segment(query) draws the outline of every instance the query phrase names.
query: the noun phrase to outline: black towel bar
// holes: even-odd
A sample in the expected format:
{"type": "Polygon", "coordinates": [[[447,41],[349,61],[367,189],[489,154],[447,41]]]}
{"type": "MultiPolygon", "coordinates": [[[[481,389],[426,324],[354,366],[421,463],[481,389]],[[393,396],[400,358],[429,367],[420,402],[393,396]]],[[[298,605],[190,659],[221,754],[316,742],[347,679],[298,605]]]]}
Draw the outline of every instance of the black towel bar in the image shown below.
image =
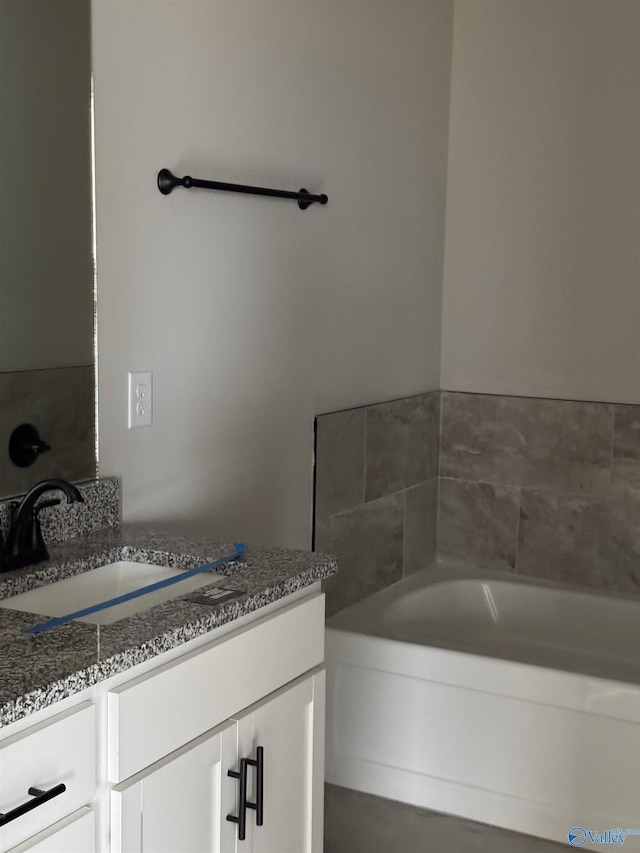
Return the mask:
{"type": "Polygon", "coordinates": [[[311,194],[304,188],[298,192],[294,192],[242,185],[197,179],[190,176],[178,177],[174,175],[167,169],[162,169],[158,174],[157,183],[159,191],[165,195],[170,194],[175,187],[181,186],[187,188],[196,187],[201,188],[260,195],[280,198],[297,200],[299,206],[303,211],[313,203],[326,204],[329,198],[325,194],[317,195],[311,194]]]}

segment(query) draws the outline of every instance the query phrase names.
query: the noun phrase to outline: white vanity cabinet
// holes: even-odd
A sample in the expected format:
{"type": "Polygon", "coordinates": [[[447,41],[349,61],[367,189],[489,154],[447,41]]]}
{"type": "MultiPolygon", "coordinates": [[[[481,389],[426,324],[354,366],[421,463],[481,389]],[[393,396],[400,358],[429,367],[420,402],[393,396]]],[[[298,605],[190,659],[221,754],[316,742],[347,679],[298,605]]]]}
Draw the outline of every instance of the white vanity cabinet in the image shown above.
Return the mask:
{"type": "MultiPolygon", "coordinates": [[[[322,671],[297,681],[254,706],[238,718],[238,757],[246,757],[253,761],[259,758],[263,766],[262,794],[258,789],[259,766],[247,764],[248,777],[247,798],[252,803],[262,802],[262,824],[258,825],[257,810],[249,809],[246,814],[246,849],[256,853],[321,853],[324,782],[324,731],[325,673],[322,671]]],[[[243,843],[239,841],[237,850],[244,850],[243,843]]]]}
{"type": "Polygon", "coordinates": [[[170,853],[182,849],[194,853],[230,853],[245,850],[250,853],[320,853],[322,836],[324,673],[318,669],[324,658],[324,597],[315,596],[283,608],[223,638],[109,691],[108,773],[114,785],[111,794],[111,853],[170,853]]]}
{"type": "Polygon", "coordinates": [[[29,839],[24,843],[12,848],[8,853],[95,853],[96,847],[95,814],[91,808],[83,808],[29,839]]]}
{"type": "Polygon", "coordinates": [[[7,813],[32,799],[28,789],[44,791],[64,785],[65,791],[0,828],[0,853],[217,853],[322,853],[324,757],[324,599],[316,586],[187,643],[63,701],[61,713],[55,705],[0,732],[0,811],[7,813]]]}
{"type": "Polygon", "coordinates": [[[6,823],[0,827],[0,851],[7,851],[35,835],[52,828],[63,818],[92,802],[96,793],[96,718],[94,705],[89,702],[82,702],[75,707],[52,716],[46,720],[0,740],[0,810],[6,823]]]}
{"type": "Polygon", "coordinates": [[[225,790],[224,779],[230,760],[225,757],[235,755],[234,726],[228,724],[199,738],[116,787],[111,791],[111,853],[173,853],[180,850],[208,853],[234,849],[235,836],[234,825],[225,821],[225,808],[233,808],[235,798],[229,788],[225,790]]]}
{"type": "Polygon", "coordinates": [[[322,797],[323,767],[321,716],[324,708],[324,671],[300,679],[213,730],[198,738],[113,789],[111,795],[111,844],[113,853],[174,853],[178,851],[198,853],[320,853],[322,841],[322,804],[315,802],[322,797]]]}

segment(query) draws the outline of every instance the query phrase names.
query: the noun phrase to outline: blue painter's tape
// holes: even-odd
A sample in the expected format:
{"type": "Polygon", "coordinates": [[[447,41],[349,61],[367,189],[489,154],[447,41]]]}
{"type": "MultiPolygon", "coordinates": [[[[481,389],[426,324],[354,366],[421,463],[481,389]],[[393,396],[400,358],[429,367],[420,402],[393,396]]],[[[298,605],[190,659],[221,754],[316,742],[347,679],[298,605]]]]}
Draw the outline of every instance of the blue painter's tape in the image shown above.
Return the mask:
{"type": "Polygon", "coordinates": [[[33,625],[24,629],[26,633],[36,635],[73,620],[111,607],[177,583],[195,575],[211,571],[223,565],[242,557],[247,551],[247,546],[243,543],[234,543],[235,552],[217,560],[183,572],[173,577],[147,585],[136,590],[104,601],[83,609],[33,625]]]}

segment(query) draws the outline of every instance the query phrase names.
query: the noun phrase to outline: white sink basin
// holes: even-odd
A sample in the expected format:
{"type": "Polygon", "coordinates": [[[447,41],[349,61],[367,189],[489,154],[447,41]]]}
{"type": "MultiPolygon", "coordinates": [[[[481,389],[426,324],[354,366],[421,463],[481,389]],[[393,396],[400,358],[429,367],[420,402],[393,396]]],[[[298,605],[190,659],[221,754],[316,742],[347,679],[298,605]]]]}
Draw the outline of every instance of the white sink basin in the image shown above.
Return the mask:
{"type": "MultiPolygon", "coordinates": [[[[130,561],[119,561],[41,587],[0,601],[0,607],[37,614],[44,617],[61,617],[113,598],[138,590],[144,586],[184,574],[183,570],[130,561]]],[[[109,624],[205,586],[222,582],[223,578],[213,573],[205,572],[187,578],[179,582],[74,620],[99,625],[109,624]]]]}

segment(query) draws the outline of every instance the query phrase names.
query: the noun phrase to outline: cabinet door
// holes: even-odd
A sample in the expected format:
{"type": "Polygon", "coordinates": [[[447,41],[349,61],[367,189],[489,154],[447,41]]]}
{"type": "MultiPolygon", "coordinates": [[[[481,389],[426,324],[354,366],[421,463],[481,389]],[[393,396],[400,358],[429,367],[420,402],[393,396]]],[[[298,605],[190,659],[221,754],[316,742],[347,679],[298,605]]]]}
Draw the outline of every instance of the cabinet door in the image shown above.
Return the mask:
{"type": "Polygon", "coordinates": [[[234,764],[237,748],[235,723],[228,723],[191,742],[113,789],[111,796],[111,835],[112,853],[228,853],[234,853],[237,847],[233,823],[226,821],[226,814],[233,812],[235,804],[233,786],[227,783],[227,770],[234,764]]]}
{"type": "MultiPolygon", "coordinates": [[[[321,853],[322,846],[324,760],[324,670],[305,677],[278,691],[238,716],[238,756],[256,760],[258,746],[263,749],[263,823],[257,826],[257,810],[249,809],[247,813],[247,850],[257,853],[321,853]]],[[[258,768],[250,765],[248,777],[248,800],[255,803],[258,796],[256,785],[258,768]]],[[[239,850],[245,849],[240,841],[239,850]]]]}
{"type": "Polygon", "coordinates": [[[16,847],[12,848],[8,853],[95,853],[96,848],[95,833],[95,816],[93,810],[88,808],[83,808],[16,847]]]}

